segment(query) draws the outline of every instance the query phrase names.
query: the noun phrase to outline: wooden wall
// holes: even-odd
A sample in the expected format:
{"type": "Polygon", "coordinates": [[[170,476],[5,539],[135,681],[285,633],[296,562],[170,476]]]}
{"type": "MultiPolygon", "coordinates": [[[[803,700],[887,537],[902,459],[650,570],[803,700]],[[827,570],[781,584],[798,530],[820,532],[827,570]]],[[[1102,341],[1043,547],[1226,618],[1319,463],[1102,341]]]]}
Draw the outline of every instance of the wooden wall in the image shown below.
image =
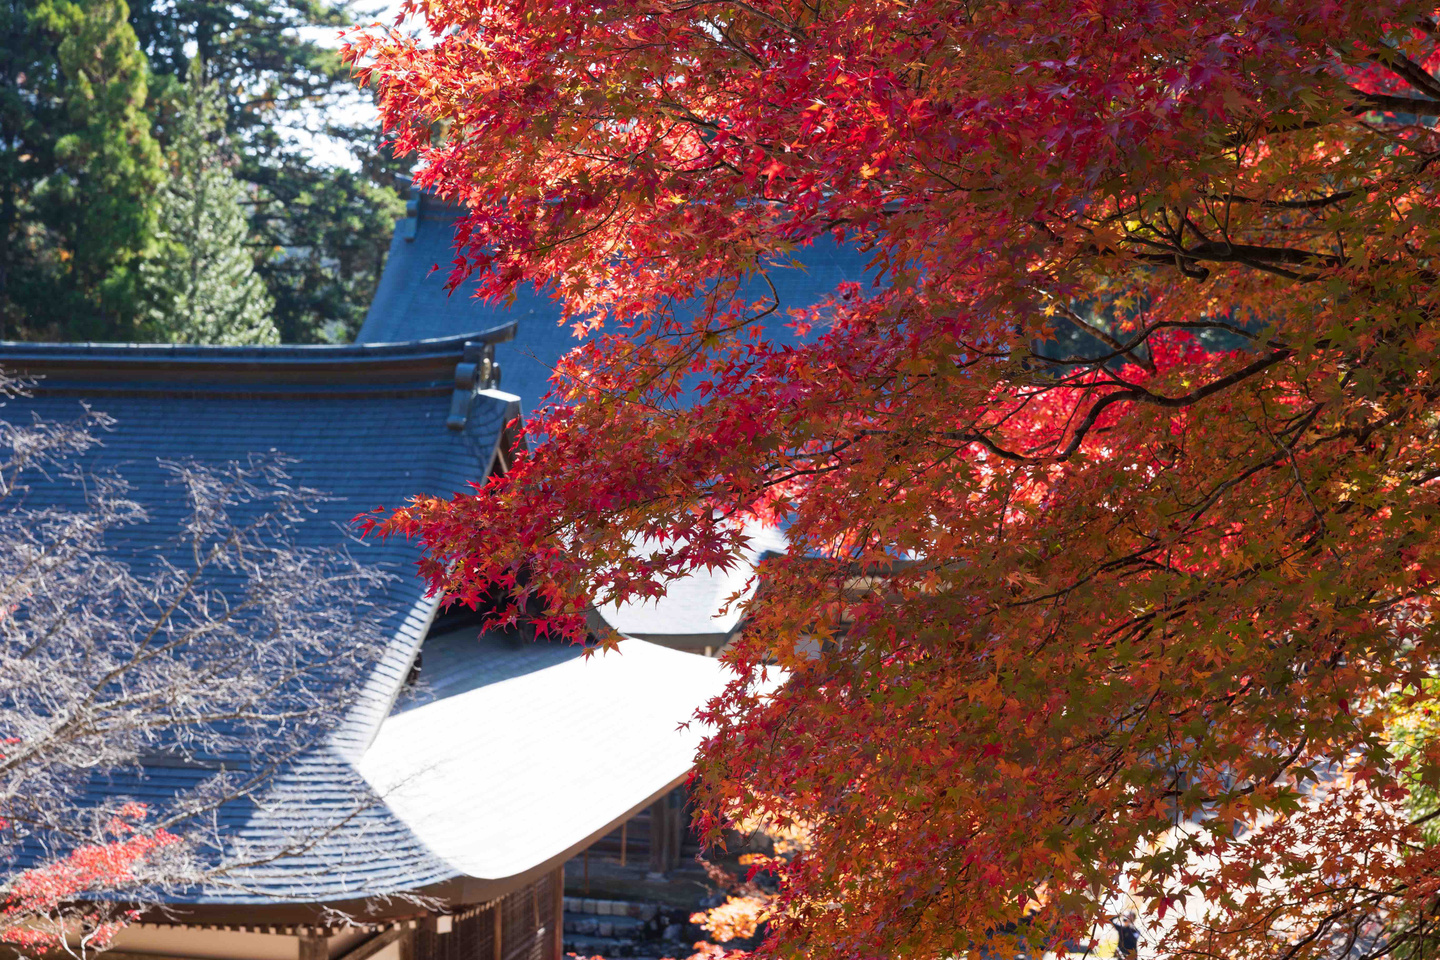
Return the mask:
{"type": "Polygon", "coordinates": [[[451,917],[431,917],[416,930],[412,954],[403,960],[560,960],[563,884],[561,872],[557,870],[491,904],[464,910],[451,917]],[[441,932],[448,925],[448,932],[441,932]]]}

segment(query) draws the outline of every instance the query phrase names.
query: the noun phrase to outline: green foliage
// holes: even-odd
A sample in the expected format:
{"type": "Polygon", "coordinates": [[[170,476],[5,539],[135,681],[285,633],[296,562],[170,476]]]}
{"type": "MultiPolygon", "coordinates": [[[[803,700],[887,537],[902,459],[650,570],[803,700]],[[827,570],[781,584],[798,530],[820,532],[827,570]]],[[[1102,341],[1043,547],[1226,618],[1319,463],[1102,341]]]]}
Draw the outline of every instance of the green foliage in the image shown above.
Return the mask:
{"type": "Polygon", "coordinates": [[[374,126],[342,127],[321,122],[357,93],[333,51],[313,40],[351,20],[349,7],[320,0],[241,0],[234,2],[138,0],[128,11],[123,0],[0,0],[0,337],[31,339],[130,339],[162,332],[144,312],[137,267],[156,242],[159,187],[166,177],[159,146],[175,155],[176,123],[192,58],[199,56],[221,93],[226,133],[235,155],[231,173],[247,186],[240,201],[248,223],[248,248],[274,305],[272,322],[286,341],[348,339],[358,327],[375,287],[393,226],[404,205],[393,185],[405,166],[389,157],[374,126]],[[356,160],[354,170],[317,160],[296,131],[323,134],[356,160]]]}
{"type": "Polygon", "coordinates": [[[349,75],[334,51],[314,42],[317,27],[336,31],[352,21],[348,4],[316,0],[136,0],[130,17],[154,73],[177,85],[183,84],[193,57],[205,62],[207,75],[227,93],[230,129],[248,137],[270,130],[275,115],[342,94],[349,75]]]}
{"type": "MultiPolygon", "coordinates": [[[[1416,702],[1414,690],[1408,690],[1394,698],[1396,705],[1395,716],[1388,730],[1391,752],[1397,762],[1408,793],[1406,806],[1411,817],[1420,823],[1425,841],[1431,845],[1440,844],[1440,764],[1440,714],[1423,702],[1416,702]]],[[[1427,697],[1440,692],[1440,685],[1429,679],[1422,684],[1427,697]]]]}
{"type": "Polygon", "coordinates": [[[130,334],[137,310],[137,264],[151,245],[156,218],[155,191],[163,176],[160,154],[146,111],[148,73],[123,0],[45,0],[32,4],[9,3],[0,12],[4,66],[0,70],[0,294],[0,321],[5,335],[116,338],[130,334]]]}
{"type": "Polygon", "coordinates": [[[259,267],[276,301],[275,319],[283,340],[298,342],[349,342],[362,323],[380,275],[396,218],[403,215],[403,200],[391,184],[393,177],[381,178],[359,171],[312,166],[288,165],[267,173],[264,183],[270,201],[256,213],[255,230],[270,244],[271,254],[259,267]]]}
{"type": "Polygon", "coordinates": [[[36,188],[54,168],[54,131],[60,127],[62,116],[53,43],[33,16],[30,5],[19,0],[10,0],[0,5],[0,337],[25,336],[56,321],[64,313],[31,315],[20,305],[28,303],[57,304],[63,285],[58,282],[62,269],[50,231],[35,221],[33,200],[36,188]]]}
{"type": "Polygon", "coordinates": [[[132,19],[156,77],[171,87],[181,85],[192,55],[200,57],[226,97],[227,126],[239,154],[236,175],[255,188],[250,211],[252,238],[261,253],[259,269],[275,302],[274,321],[284,341],[348,340],[358,328],[378,280],[395,219],[403,213],[403,202],[393,184],[409,165],[395,161],[381,145],[377,126],[345,126],[326,121],[359,95],[335,52],[313,41],[319,32],[338,29],[353,20],[350,4],[308,0],[245,0],[224,4],[213,0],[137,0],[132,19]],[[327,136],[355,159],[358,171],[336,167],[312,157],[298,129],[327,136]]]}
{"type": "Polygon", "coordinates": [[[279,338],[269,315],[272,305],[248,247],[248,224],[242,205],[244,191],[232,173],[227,155],[222,100],[215,84],[204,82],[201,60],[191,61],[189,79],[181,94],[170,132],[170,177],[162,192],[157,254],[143,265],[142,273],[147,309],[142,328],[145,338],[173,342],[236,344],[275,343],[279,338]]]}
{"type": "Polygon", "coordinates": [[[150,245],[156,220],[155,190],[163,176],[159,148],[150,134],[150,121],[146,111],[147,71],[123,0],[53,0],[40,6],[40,15],[53,32],[62,37],[57,50],[69,128],[54,144],[58,169],[43,189],[52,213],[49,222],[59,226],[72,252],[70,278],[90,297],[96,308],[87,326],[96,332],[124,329],[136,315],[135,267],[150,245]]]}

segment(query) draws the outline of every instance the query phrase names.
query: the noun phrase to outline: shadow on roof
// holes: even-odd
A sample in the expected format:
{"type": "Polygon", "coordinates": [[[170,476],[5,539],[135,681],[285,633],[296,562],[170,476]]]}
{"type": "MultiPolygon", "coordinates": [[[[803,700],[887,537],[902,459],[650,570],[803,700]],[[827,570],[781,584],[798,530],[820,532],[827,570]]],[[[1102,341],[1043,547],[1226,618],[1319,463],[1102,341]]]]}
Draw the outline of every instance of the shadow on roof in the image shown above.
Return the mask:
{"type": "Polygon", "coordinates": [[[404,692],[397,701],[393,713],[399,714],[423,705],[546,669],[583,656],[584,648],[569,643],[522,640],[495,632],[480,633],[473,624],[428,637],[421,648],[421,667],[416,685],[404,692]]]}

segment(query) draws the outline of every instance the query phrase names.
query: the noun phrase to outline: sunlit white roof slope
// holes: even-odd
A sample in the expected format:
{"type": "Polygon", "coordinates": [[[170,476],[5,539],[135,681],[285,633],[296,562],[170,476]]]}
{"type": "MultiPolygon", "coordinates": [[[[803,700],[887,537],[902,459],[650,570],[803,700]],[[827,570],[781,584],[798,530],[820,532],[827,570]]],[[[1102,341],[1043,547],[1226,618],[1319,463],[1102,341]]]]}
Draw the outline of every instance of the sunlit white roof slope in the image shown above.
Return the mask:
{"type": "Polygon", "coordinates": [[[746,530],[750,542],[740,564],[728,570],[700,571],[671,584],[664,596],[655,600],[604,606],[595,611],[608,626],[624,636],[650,640],[673,648],[699,651],[702,647],[722,647],[740,625],[742,610],[731,598],[746,599],[753,593],[755,566],[766,553],[781,553],[787,548],[783,532],[757,525],[746,530]]]}
{"type": "Polygon", "coordinates": [[[575,849],[673,785],[689,772],[702,732],[697,724],[680,729],[708,699],[721,691],[726,677],[721,663],[636,640],[625,641],[620,652],[584,658],[579,648],[564,644],[527,643],[489,635],[477,638],[473,627],[428,639],[423,649],[422,687],[411,699],[398,705],[358,765],[362,775],[417,838],[459,874],[484,880],[511,877],[575,849]]]}

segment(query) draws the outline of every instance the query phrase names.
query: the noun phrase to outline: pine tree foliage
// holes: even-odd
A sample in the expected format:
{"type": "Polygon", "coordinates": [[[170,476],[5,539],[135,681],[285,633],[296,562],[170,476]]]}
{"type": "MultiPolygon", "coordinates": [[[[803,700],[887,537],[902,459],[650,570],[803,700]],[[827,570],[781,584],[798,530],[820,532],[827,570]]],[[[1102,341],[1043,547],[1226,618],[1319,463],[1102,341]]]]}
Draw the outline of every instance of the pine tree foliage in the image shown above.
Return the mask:
{"type": "Polygon", "coordinates": [[[30,5],[19,0],[0,2],[0,337],[7,339],[35,335],[64,313],[22,310],[20,302],[59,306],[63,287],[57,280],[63,265],[55,255],[52,233],[36,220],[35,189],[53,170],[54,137],[62,122],[53,47],[30,5]]]}
{"type": "Polygon", "coordinates": [[[254,188],[248,210],[253,241],[267,251],[258,268],[275,303],[274,322],[287,343],[350,338],[362,323],[387,253],[395,219],[403,215],[403,202],[394,185],[411,164],[393,159],[375,123],[344,123],[340,118],[355,116],[357,99],[369,95],[356,90],[347,67],[323,40],[364,14],[350,3],[307,0],[133,0],[132,20],[159,86],[181,86],[192,58],[199,57],[226,99],[226,123],[237,155],[236,176],[254,188]],[[312,154],[316,135],[347,152],[354,162],[341,167],[312,154]]]}
{"type": "Polygon", "coordinates": [[[223,100],[216,85],[204,81],[202,62],[193,59],[171,131],[170,176],[162,191],[158,253],[142,267],[147,305],[142,331],[148,339],[188,343],[255,344],[279,342],[279,335],[269,316],[273,303],[256,271],[248,243],[248,221],[243,207],[244,189],[234,176],[225,147],[223,100]]]}
{"type": "Polygon", "coordinates": [[[122,0],[0,0],[0,338],[125,340],[154,334],[143,318],[138,267],[155,241],[159,187],[166,177],[160,150],[170,151],[173,113],[183,98],[190,61],[198,57],[223,98],[226,130],[234,157],[232,173],[246,187],[243,208],[259,273],[274,303],[272,321],[285,341],[345,339],[359,327],[379,277],[395,220],[404,208],[394,184],[409,162],[393,160],[375,124],[338,125],[329,118],[348,115],[343,100],[360,96],[323,36],[352,20],[348,7],[328,0],[132,0],[128,10],[122,0]],[[320,133],[349,151],[355,163],[339,166],[313,155],[311,140],[297,132],[320,133]]]}
{"type": "Polygon", "coordinates": [[[147,111],[148,71],[123,0],[47,0],[34,8],[33,17],[43,36],[53,41],[53,90],[61,106],[52,113],[51,126],[39,135],[54,138],[46,145],[53,167],[34,190],[38,216],[55,236],[56,283],[70,292],[67,297],[69,335],[126,334],[137,310],[137,267],[152,243],[156,221],[156,190],[163,178],[162,160],[147,111]]]}

